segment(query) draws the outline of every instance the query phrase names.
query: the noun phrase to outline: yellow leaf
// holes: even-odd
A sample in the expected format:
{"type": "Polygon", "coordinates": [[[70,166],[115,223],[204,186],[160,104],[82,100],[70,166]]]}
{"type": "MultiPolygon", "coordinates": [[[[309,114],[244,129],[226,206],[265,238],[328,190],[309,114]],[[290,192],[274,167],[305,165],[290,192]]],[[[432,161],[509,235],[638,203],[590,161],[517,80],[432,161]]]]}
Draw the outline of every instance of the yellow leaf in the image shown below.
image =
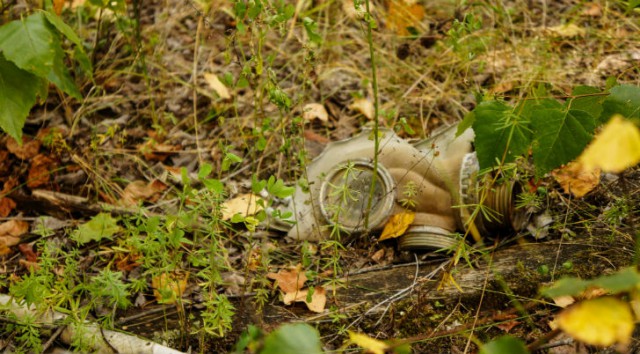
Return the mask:
{"type": "Polygon", "coordinates": [[[597,134],[591,144],[586,148],[578,159],[583,165],[586,170],[593,170],[599,167],[605,172],[611,172],[615,173],[620,172],[639,163],[640,161],[640,130],[631,122],[624,119],[621,115],[616,115],[605,125],[601,132],[597,134]]]}
{"type": "Polygon", "coordinates": [[[244,217],[250,216],[255,214],[263,208],[256,203],[262,198],[250,193],[246,193],[234,198],[227,201],[222,204],[222,220],[229,220],[236,214],[240,214],[244,217]]]}
{"type": "Polygon", "coordinates": [[[572,162],[551,172],[554,178],[561,186],[565,192],[573,194],[575,197],[580,198],[595,188],[599,183],[601,170],[598,168],[586,170],[580,162],[572,162]]]}
{"type": "Polygon", "coordinates": [[[365,98],[359,98],[361,99],[356,99],[353,103],[349,105],[349,109],[360,112],[362,114],[367,118],[371,120],[374,117],[375,111],[373,103],[369,100],[365,98]]]}
{"type": "Polygon", "coordinates": [[[205,80],[210,88],[214,90],[219,97],[223,99],[230,99],[231,96],[227,88],[219,79],[215,74],[211,73],[204,73],[205,80]]]}
{"type": "Polygon", "coordinates": [[[561,37],[576,37],[585,35],[586,31],[585,29],[578,26],[572,23],[568,24],[564,24],[546,28],[552,34],[561,37]]]}
{"type": "Polygon", "coordinates": [[[380,241],[401,236],[413,222],[415,218],[415,213],[410,211],[405,211],[391,216],[387,222],[379,239],[380,241]]]}
{"type": "Polygon", "coordinates": [[[322,104],[316,103],[311,103],[304,106],[303,111],[303,118],[307,121],[311,121],[317,119],[324,122],[328,122],[328,114],[325,108],[322,104]]]}
{"type": "Polygon", "coordinates": [[[423,6],[411,0],[388,0],[388,12],[386,26],[388,29],[393,30],[399,35],[404,36],[409,35],[408,27],[417,27],[419,22],[425,17],[425,10],[423,6]]]}
{"type": "Polygon", "coordinates": [[[187,272],[181,276],[181,275],[174,273],[163,273],[158,276],[152,277],[152,286],[154,295],[159,303],[168,304],[175,303],[177,298],[181,298],[186,289],[187,281],[189,276],[189,272],[187,272]]]}
{"type": "Polygon", "coordinates": [[[618,343],[625,344],[629,343],[634,327],[634,322],[631,310],[628,304],[614,297],[601,297],[580,302],[580,303],[562,311],[558,317],[558,325],[565,332],[576,339],[591,345],[608,346],[618,343]]]}
{"type": "Polygon", "coordinates": [[[389,345],[379,340],[372,338],[367,335],[348,331],[349,335],[349,339],[352,344],[355,344],[371,353],[376,354],[384,354],[387,349],[389,349],[389,345]]]}

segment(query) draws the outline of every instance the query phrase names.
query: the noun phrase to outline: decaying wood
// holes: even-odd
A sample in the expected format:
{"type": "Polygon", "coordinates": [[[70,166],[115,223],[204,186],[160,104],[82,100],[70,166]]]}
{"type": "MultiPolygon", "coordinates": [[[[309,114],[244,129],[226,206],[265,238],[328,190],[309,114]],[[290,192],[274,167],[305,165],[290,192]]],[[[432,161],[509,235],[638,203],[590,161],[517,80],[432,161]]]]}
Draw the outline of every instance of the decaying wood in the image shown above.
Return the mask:
{"type": "MultiPolygon", "coordinates": [[[[336,295],[331,301],[341,308],[353,307],[357,304],[363,313],[379,316],[394,300],[407,299],[426,301],[454,302],[463,301],[469,304],[478,303],[484,291],[483,304],[496,310],[503,306],[508,306],[512,298],[535,298],[540,287],[553,281],[564,275],[578,275],[584,278],[593,277],[611,272],[632,263],[632,250],[628,245],[614,244],[592,244],[554,241],[556,242],[516,244],[487,253],[483,256],[475,256],[478,260],[471,266],[462,263],[449,270],[456,284],[449,282],[439,290],[444,269],[449,269],[448,265],[441,262],[420,265],[412,264],[358,274],[347,278],[345,288],[336,289],[336,295]]],[[[295,320],[312,320],[322,318],[318,315],[286,308],[274,302],[266,311],[265,322],[281,322],[295,320]]]]}

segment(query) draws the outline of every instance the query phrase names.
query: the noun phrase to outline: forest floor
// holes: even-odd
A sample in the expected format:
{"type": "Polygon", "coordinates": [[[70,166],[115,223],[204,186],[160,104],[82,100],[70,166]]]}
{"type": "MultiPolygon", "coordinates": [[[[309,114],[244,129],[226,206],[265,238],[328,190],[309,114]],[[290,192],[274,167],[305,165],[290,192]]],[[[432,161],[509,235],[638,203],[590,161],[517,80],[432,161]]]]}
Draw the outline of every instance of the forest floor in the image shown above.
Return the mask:
{"type": "MultiPolygon", "coordinates": [[[[22,147],[4,135],[0,141],[1,291],[15,296],[33,288],[38,304],[75,313],[74,317],[140,335],[181,351],[209,353],[230,351],[250,323],[270,332],[282,323],[305,321],[319,328],[326,350],[339,350],[350,330],[381,339],[408,339],[415,352],[474,352],[479,344],[508,333],[532,343],[553,332],[550,322],[559,305],[539,296],[539,289],[566,275],[590,278],[634,264],[640,200],[640,170],[633,168],[619,174],[604,174],[598,186],[581,199],[570,195],[549,175],[531,183],[552,220],[543,238],[534,238],[529,231],[498,240],[484,240],[490,247],[465,250],[462,254],[399,251],[394,240],[378,242],[378,233],[351,240],[343,247],[288,240],[285,232],[264,227],[244,203],[240,222],[221,213],[221,207],[271,177],[294,187],[308,165],[329,143],[354,136],[373,119],[374,97],[370,48],[364,18],[350,0],[270,1],[242,24],[234,16],[234,1],[156,0],[141,2],[120,2],[126,10],[111,12],[81,1],[66,2],[61,16],[83,39],[94,68],[91,79],[70,59],[69,64],[85,99],[75,101],[52,87],[44,104],[35,106],[26,122],[22,147]],[[310,278],[307,284],[326,291],[326,303],[314,312],[302,301],[287,306],[274,279],[291,269],[310,278]],[[173,290],[156,291],[162,282],[176,282],[173,290]],[[320,104],[324,109],[309,115],[307,104],[320,104]]],[[[436,129],[459,123],[474,107],[478,96],[493,96],[514,102],[541,85],[558,98],[567,97],[576,85],[606,88],[608,80],[640,86],[640,12],[628,9],[625,1],[388,1],[372,1],[374,61],[379,89],[379,124],[411,142],[426,138],[436,129]]],[[[2,1],[0,22],[12,20],[34,9],[29,1],[2,1]]],[[[0,347],[17,348],[24,345],[10,321],[0,320],[0,347]]],[[[559,336],[548,340],[550,353],[596,351],[559,336]]],[[[68,347],[50,331],[41,333],[41,340],[54,339],[48,346],[68,347]]]]}

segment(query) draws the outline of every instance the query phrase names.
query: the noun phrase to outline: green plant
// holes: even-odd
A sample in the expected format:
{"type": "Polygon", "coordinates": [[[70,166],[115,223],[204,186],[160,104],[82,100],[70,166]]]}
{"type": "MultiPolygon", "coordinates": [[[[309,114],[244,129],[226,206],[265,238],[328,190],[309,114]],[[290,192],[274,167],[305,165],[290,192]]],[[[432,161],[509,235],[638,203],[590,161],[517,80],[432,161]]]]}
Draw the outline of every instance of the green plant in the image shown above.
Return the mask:
{"type": "Polygon", "coordinates": [[[591,140],[596,127],[607,121],[615,114],[620,114],[630,119],[640,118],[640,88],[629,85],[620,85],[603,92],[594,87],[582,86],[576,87],[563,103],[551,97],[544,86],[540,86],[527,98],[513,105],[501,100],[486,100],[479,103],[460,125],[459,132],[472,126],[476,134],[475,144],[481,169],[508,164],[531,149],[537,178],[546,173],[576,158],[584,149],[591,140]]]}
{"type": "Polygon", "coordinates": [[[3,93],[0,97],[0,127],[15,139],[21,141],[22,131],[27,115],[37,99],[43,102],[47,95],[49,81],[61,90],[75,99],[81,99],[82,95],[78,89],[65,63],[65,56],[61,40],[62,35],[76,46],[75,58],[86,75],[91,77],[92,73],[91,64],[84,50],[82,42],[75,32],[58,17],[50,12],[38,11],[24,18],[10,22],[0,28],[0,89],[3,93]]]}

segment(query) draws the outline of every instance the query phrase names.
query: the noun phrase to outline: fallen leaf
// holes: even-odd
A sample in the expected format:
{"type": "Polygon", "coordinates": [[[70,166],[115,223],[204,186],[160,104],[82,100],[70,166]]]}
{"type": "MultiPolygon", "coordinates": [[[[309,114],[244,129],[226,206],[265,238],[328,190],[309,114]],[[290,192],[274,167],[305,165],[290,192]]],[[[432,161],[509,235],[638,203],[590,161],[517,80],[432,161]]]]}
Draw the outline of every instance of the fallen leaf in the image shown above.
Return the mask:
{"type": "Polygon", "coordinates": [[[304,136],[305,140],[313,141],[318,143],[321,144],[326,144],[330,141],[327,137],[320,135],[310,130],[304,130],[304,136]]]}
{"type": "Polygon", "coordinates": [[[303,111],[303,118],[307,121],[311,121],[317,119],[324,122],[328,122],[328,112],[322,104],[316,103],[309,103],[304,106],[303,111]]]}
{"type": "Polygon", "coordinates": [[[275,280],[277,285],[285,294],[290,293],[294,293],[302,288],[307,279],[307,278],[304,272],[302,272],[302,267],[299,263],[297,266],[286,269],[282,269],[277,273],[273,273],[271,272],[267,274],[267,278],[275,280]]]}
{"type": "Polygon", "coordinates": [[[148,183],[139,179],[128,184],[125,188],[122,195],[121,204],[127,206],[136,206],[139,201],[148,201],[153,202],[157,201],[160,193],[167,189],[168,186],[158,180],[154,180],[148,183]]]}
{"type": "Polygon", "coordinates": [[[502,322],[496,325],[498,328],[507,333],[509,333],[513,328],[519,324],[520,324],[520,322],[513,320],[508,321],[502,322]]]}
{"type": "Polygon", "coordinates": [[[27,186],[32,189],[40,187],[48,183],[50,179],[51,172],[55,167],[55,161],[51,158],[43,154],[39,154],[34,157],[31,161],[28,174],[27,186]]]}
{"type": "Polygon", "coordinates": [[[383,249],[381,249],[377,251],[371,256],[371,259],[378,263],[381,261],[384,256],[385,252],[385,250],[383,249]]]}
{"type": "Polygon", "coordinates": [[[19,259],[18,261],[20,265],[21,265],[26,269],[30,271],[36,271],[40,269],[40,265],[36,262],[29,261],[24,259],[19,259]]]}
{"type": "Polygon", "coordinates": [[[615,115],[594,138],[590,145],[583,151],[578,160],[583,166],[585,170],[594,170],[599,167],[605,172],[610,172],[617,173],[635,165],[640,162],[640,131],[635,124],[619,115],[615,115]]]}
{"type": "Polygon", "coordinates": [[[584,36],[586,34],[586,30],[580,27],[573,23],[568,24],[563,24],[545,28],[548,32],[555,36],[566,38],[576,37],[580,36],[584,36]]]}
{"type": "Polygon", "coordinates": [[[8,139],[6,144],[7,150],[19,158],[23,160],[31,159],[38,154],[41,142],[27,137],[22,137],[22,145],[20,146],[15,139],[11,138],[8,139]]]}
{"type": "Polygon", "coordinates": [[[367,118],[371,120],[374,116],[375,112],[373,103],[369,100],[365,98],[355,99],[355,101],[349,105],[349,109],[356,111],[362,114],[367,118]]]}
{"type": "Polygon", "coordinates": [[[415,1],[405,0],[388,0],[387,5],[388,9],[386,25],[387,29],[395,31],[398,35],[403,36],[409,35],[410,33],[408,29],[410,27],[418,27],[419,23],[425,16],[425,10],[423,6],[415,1]]]}
{"type": "Polygon", "coordinates": [[[415,218],[415,213],[410,211],[405,211],[391,216],[385,225],[379,240],[380,241],[386,240],[392,238],[396,238],[404,234],[407,229],[413,222],[415,218]]]}
{"type": "Polygon", "coordinates": [[[16,205],[15,201],[13,199],[6,197],[2,197],[4,198],[0,198],[0,217],[4,218],[5,217],[6,217],[15,209],[16,205]]]}
{"type": "Polygon", "coordinates": [[[564,296],[560,296],[553,298],[554,303],[558,306],[564,308],[574,303],[575,303],[575,299],[573,296],[567,295],[562,295],[564,296]]]}
{"type": "Polygon", "coordinates": [[[29,226],[27,222],[19,220],[10,220],[1,224],[0,225],[0,255],[5,255],[11,253],[10,247],[17,245],[20,241],[22,236],[28,232],[29,226]]]}
{"type": "Polygon", "coordinates": [[[99,241],[105,238],[111,239],[114,234],[118,232],[120,228],[117,224],[117,220],[107,213],[102,212],[92,217],[91,220],[83,224],[79,225],[77,229],[71,233],[71,238],[80,244],[84,244],[93,241],[99,241]]]}
{"type": "Polygon", "coordinates": [[[601,17],[602,15],[602,8],[600,4],[594,3],[586,3],[584,9],[581,14],[584,16],[595,17],[601,17]]]}
{"type": "Polygon", "coordinates": [[[294,302],[304,302],[310,311],[318,313],[323,313],[326,303],[326,290],[320,286],[315,286],[313,292],[311,295],[311,301],[307,302],[308,294],[310,290],[308,289],[300,290],[292,292],[285,293],[283,299],[284,304],[288,305],[294,302]]]}
{"type": "Polygon", "coordinates": [[[7,236],[11,236],[18,237],[28,232],[29,228],[29,224],[27,222],[20,220],[10,220],[0,224],[0,237],[7,236]]]}
{"type": "Polygon", "coordinates": [[[552,170],[552,175],[563,189],[565,193],[570,193],[579,199],[594,189],[599,184],[601,171],[599,168],[588,170],[584,169],[582,164],[577,162],[572,162],[564,166],[553,171],[552,170]]]}
{"type": "Polygon", "coordinates": [[[164,304],[171,304],[175,303],[177,299],[182,297],[186,289],[189,272],[182,275],[174,273],[163,273],[158,276],[152,277],[152,286],[154,295],[159,303],[164,304]]]}
{"type": "Polygon", "coordinates": [[[248,194],[243,194],[222,203],[222,220],[230,220],[235,214],[240,214],[244,217],[254,215],[259,211],[262,210],[262,207],[258,205],[257,201],[262,199],[257,195],[250,193],[246,193],[248,194]]]}
{"type": "Polygon", "coordinates": [[[114,259],[115,263],[117,269],[121,271],[130,271],[139,266],[142,265],[141,255],[137,253],[131,252],[123,253],[121,252],[116,255],[114,259]]]}
{"type": "Polygon", "coordinates": [[[387,349],[390,349],[388,344],[381,341],[377,339],[372,338],[365,334],[362,334],[349,331],[349,339],[350,343],[354,344],[366,350],[367,352],[375,354],[382,354],[386,353],[387,349]]]}
{"type": "MultiPolygon", "coordinates": [[[[342,10],[346,17],[350,19],[363,19],[365,15],[366,11],[365,4],[361,3],[356,7],[353,0],[342,0],[342,10]]],[[[376,11],[375,4],[372,2],[370,2],[370,12],[373,13],[376,11]]]]}
{"type": "Polygon", "coordinates": [[[618,343],[625,344],[629,343],[634,327],[634,321],[629,304],[614,297],[602,297],[583,301],[573,306],[562,311],[558,316],[558,326],[565,332],[574,338],[590,345],[594,345],[606,347],[618,343]]]}
{"type": "Polygon", "coordinates": [[[9,160],[9,152],[5,150],[0,150],[0,176],[4,176],[10,173],[10,169],[12,162],[10,158],[9,160]]]}
{"type": "Polygon", "coordinates": [[[18,247],[19,250],[29,263],[30,262],[37,262],[38,257],[36,253],[34,252],[33,247],[33,243],[22,243],[24,244],[19,244],[18,247]]]}
{"type": "Polygon", "coordinates": [[[145,143],[138,146],[138,150],[143,154],[146,160],[151,161],[158,161],[162,162],[166,160],[167,157],[181,149],[180,145],[171,145],[160,143],[153,139],[148,139],[145,143]]]}
{"type": "Polygon", "coordinates": [[[210,73],[204,73],[205,80],[210,88],[214,90],[219,97],[223,99],[230,99],[231,97],[228,89],[219,79],[216,74],[210,73]]]}

